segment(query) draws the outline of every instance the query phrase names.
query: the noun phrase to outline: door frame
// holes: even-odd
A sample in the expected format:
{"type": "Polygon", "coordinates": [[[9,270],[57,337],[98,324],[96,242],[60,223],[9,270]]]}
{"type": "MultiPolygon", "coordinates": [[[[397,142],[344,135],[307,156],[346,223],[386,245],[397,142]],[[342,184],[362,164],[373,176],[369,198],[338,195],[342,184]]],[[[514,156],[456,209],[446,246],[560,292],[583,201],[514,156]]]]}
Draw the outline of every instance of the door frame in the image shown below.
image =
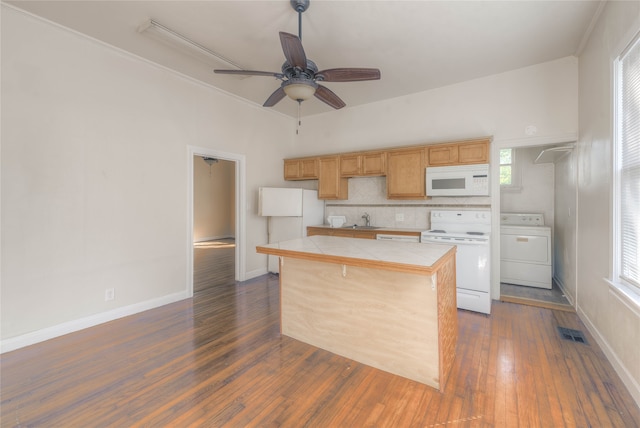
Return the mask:
{"type": "Polygon", "coordinates": [[[246,185],[245,181],[246,161],[245,155],[226,152],[208,148],[193,146],[188,146],[187,167],[187,272],[186,290],[187,297],[193,297],[194,251],[194,156],[210,157],[235,163],[235,270],[234,277],[236,281],[245,281],[245,273],[246,221],[246,185]]]}
{"type": "MultiPolygon", "coordinates": [[[[499,171],[500,159],[499,157],[500,149],[507,148],[521,148],[550,145],[565,143],[575,143],[578,139],[577,133],[568,133],[564,134],[537,137],[533,137],[510,139],[494,139],[491,144],[491,156],[490,160],[491,168],[490,176],[492,223],[491,233],[492,237],[491,241],[491,290],[490,294],[492,300],[500,300],[501,295],[500,288],[500,258],[501,254],[500,241],[500,214],[501,210],[500,197],[500,176],[499,171]]],[[[576,252],[579,250],[576,245],[576,252]]]]}

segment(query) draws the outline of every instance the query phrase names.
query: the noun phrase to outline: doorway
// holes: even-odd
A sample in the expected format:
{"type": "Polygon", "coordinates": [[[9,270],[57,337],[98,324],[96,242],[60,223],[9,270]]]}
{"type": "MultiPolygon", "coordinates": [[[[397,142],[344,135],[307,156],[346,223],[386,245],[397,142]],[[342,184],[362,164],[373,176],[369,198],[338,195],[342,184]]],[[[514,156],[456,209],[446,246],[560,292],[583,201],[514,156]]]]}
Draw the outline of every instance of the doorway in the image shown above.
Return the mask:
{"type": "Polygon", "coordinates": [[[211,157],[195,155],[193,160],[194,166],[194,210],[193,214],[194,230],[194,292],[222,285],[227,285],[235,281],[235,162],[211,157]]]}
{"type": "Polygon", "coordinates": [[[575,268],[575,233],[576,227],[575,212],[576,204],[575,171],[576,159],[573,153],[573,144],[560,144],[511,147],[500,148],[500,173],[499,206],[500,222],[506,221],[510,226],[498,230],[502,247],[518,233],[517,248],[521,249],[517,256],[500,254],[500,267],[507,270],[500,274],[500,300],[516,303],[573,311],[576,294],[575,276],[571,273],[575,268]],[[533,244],[529,235],[538,243],[547,242],[546,246],[533,244]]]}
{"type": "Polygon", "coordinates": [[[244,155],[229,153],[198,147],[189,147],[188,162],[188,190],[187,295],[192,296],[195,291],[207,286],[244,280],[245,264],[244,252],[245,244],[245,186],[244,182],[245,160],[244,155]]]}

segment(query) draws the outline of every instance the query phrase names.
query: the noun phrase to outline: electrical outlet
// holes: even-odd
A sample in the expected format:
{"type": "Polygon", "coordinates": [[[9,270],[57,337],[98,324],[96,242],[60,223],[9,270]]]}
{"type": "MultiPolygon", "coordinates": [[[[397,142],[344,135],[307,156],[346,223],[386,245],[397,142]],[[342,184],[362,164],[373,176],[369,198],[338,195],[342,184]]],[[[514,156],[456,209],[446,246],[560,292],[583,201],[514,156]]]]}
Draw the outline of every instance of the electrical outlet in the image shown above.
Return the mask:
{"type": "Polygon", "coordinates": [[[105,289],[105,293],[104,297],[105,301],[107,301],[114,300],[115,296],[115,292],[114,288],[107,288],[109,289],[105,289]]]}
{"type": "Polygon", "coordinates": [[[395,216],[395,220],[400,222],[404,221],[404,214],[402,213],[396,213],[395,216]]]}

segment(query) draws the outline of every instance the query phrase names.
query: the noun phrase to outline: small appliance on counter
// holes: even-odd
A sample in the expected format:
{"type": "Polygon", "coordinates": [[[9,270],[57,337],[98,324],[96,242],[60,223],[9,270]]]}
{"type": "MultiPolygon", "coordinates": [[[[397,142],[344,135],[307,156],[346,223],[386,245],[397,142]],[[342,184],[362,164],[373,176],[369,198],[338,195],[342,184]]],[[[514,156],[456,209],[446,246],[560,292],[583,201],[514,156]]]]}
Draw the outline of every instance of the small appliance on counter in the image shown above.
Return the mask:
{"type": "Polygon", "coordinates": [[[346,216],[339,216],[331,215],[333,216],[328,216],[327,219],[329,226],[333,228],[339,228],[343,226],[346,222],[346,216]]]}

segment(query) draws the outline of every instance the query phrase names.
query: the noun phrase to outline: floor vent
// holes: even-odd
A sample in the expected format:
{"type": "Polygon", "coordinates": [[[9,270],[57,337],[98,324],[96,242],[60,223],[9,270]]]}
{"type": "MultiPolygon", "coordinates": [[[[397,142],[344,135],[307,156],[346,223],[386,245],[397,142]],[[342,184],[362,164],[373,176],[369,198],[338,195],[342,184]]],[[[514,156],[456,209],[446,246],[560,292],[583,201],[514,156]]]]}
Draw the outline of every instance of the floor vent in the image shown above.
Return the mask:
{"type": "Polygon", "coordinates": [[[589,345],[582,331],[575,330],[562,327],[558,327],[558,332],[559,330],[560,335],[563,339],[575,342],[586,344],[589,345]]]}

